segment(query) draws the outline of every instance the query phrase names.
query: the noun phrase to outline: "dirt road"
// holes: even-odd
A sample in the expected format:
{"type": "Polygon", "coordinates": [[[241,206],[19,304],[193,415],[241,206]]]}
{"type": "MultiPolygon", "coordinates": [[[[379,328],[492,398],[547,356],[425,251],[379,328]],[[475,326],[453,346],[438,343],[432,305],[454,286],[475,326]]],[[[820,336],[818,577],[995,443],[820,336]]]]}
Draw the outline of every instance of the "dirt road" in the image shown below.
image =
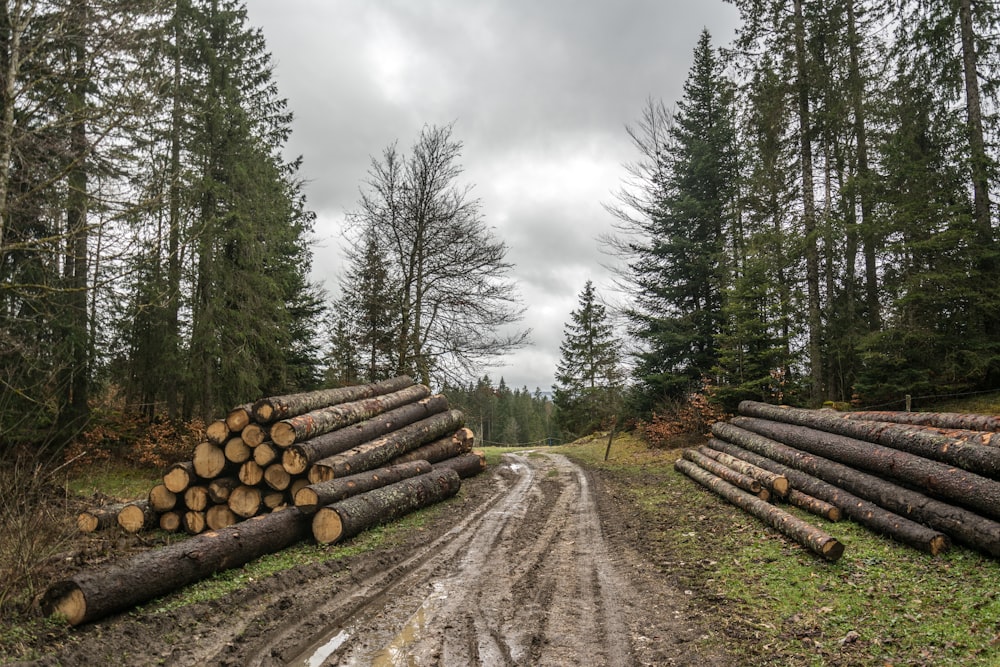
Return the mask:
{"type": "Polygon", "coordinates": [[[607,540],[601,524],[615,521],[614,504],[602,498],[589,474],[561,455],[537,452],[506,456],[489,474],[467,481],[455,511],[404,544],[362,558],[290,571],[218,602],[190,606],[176,612],[131,614],[83,629],[78,640],[60,650],[50,664],[96,664],[113,656],[127,664],[305,666],[334,665],[725,665],[718,656],[700,654],[695,647],[703,631],[692,619],[685,592],[674,589],[621,540],[607,540]],[[85,638],[96,630],[101,637],[95,642],[85,638]]]}

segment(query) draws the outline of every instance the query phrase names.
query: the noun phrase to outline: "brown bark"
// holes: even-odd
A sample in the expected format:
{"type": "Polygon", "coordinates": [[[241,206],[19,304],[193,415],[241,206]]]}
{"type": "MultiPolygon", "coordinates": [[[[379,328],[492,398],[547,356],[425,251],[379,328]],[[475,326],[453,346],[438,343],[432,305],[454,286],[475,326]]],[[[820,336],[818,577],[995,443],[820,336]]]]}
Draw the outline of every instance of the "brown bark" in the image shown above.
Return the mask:
{"type": "Polygon", "coordinates": [[[207,442],[203,442],[196,446],[192,459],[194,468],[197,475],[204,479],[212,479],[219,476],[226,469],[226,459],[223,449],[214,444],[207,442]]]}
{"type": "Polygon", "coordinates": [[[958,429],[985,432],[1000,432],[1000,417],[992,415],[955,413],[880,411],[859,411],[842,413],[842,419],[890,422],[903,424],[922,425],[946,429],[958,429]]]}
{"type": "Polygon", "coordinates": [[[159,549],[144,552],[121,563],[87,570],[49,587],[42,599],[42,608],[45,615],[60,614],[72,625],[78,625],[131,607],[212,575],[217,572],[242,565],[257,557],[283,549],[305,538],[309,533],[309,517],[292,509],[248,520],[230,527],[196,536],[159,549]]]}
{"type": "Polygon", "coordinates": [[[448,409],[448,402],[445,396],[439,394],[403,406],[384,413],[373,418],[303,442],[291,445],[284,451],[282,461],[285,468],[290,474],[296,475],[306,472],[310,464],[350,449],[408,425],[448,409]]]}
{"type": "Polygon", "coordinates": [[[280,463],[275,463],[265,467],[264,474],[264,481],[269,487],[277,491],[282,491],[288,488],[291,482],[291,477],[284,469],[280,463]]]}
{"type": "Polygon", "coordinates": [[[163,483],[155,486],[149,491],[148,499],[152,508],[158,512],[166,512],[171,510],[177,505],[177,495],[173,492],[169,491],[163,483]]]}
{"type": "Polygon", "coordinates": [[[208,508],[205,514],[205,520],[209,529],[214,530],[218,530],[237,523],[242,520],[225,504],[218,504],[208,508]]]}
{"type": "Polygon", "coordinates": [[[265,467],[275,462],[279,456],[279,448],[271,442],[264,442],[253,449],[253,458],[256,463],[262,467],[265,467]]]}
{"type": "MultiPolygon", "coordinates": [[[[802,451],[729,424],[720,423],[712,426],[716,436],[774,460],[812,475],[890,511],[939,531],[966,545],[974,547],[994,556],[1000,556],[1000,523],[967,510],[932,498],[875,476],[825,458],[802,451]]],[[[847,512],[843,505],[836,503],[840,507],[847,512]]]]}
{"type": "Polygon", "coordinates": [[[985,516],[1000,517],[1000,482],[942,463],[880,445],[861,441],[804,427],[738,416],[732,420],[731,425],[748,430],[819,456],[880,475],[886,475],[942,498],[957,502],[977,510],[985,516]]]}
{"type": "Polygon", "coordinates": [[[203,511],[208,507],[210,500],[207,486],[196,485],[188,488],[184,493],[184,503],[188,510],[197,511],[203,511]]]}
{"type": "Polygon", "coordinates": [[[417,448],[393,459],[391,463],[402,463],[410,461],[425,460],[431,463],[436,463],[471,451],[472,439],[466,435],[472,432],[464,428],[454,434],[449,435],[417,448]]]}
{"type": "Polygon", "coordinates": [[[227,503],[228,507],[239,517],[248,518],[255,516],[259,513],[262,505],[262,493],[258,487],[242,485],[233,490],[227,503]]]}
{"type": "Polygon", "coordinates": [[[759,494],[763,488],[760,482],[746,475],[736,471],[692,449],[686,449],[681,452],[683,458],[730,484],[755,495],[759,494]]]}
{"type": "Polygon", "coordinates": [[[943,462],[979,474],[1000,478],[1000,448],[989,447],[969,440],[944,436],[931,431],[910,429],[885,422],[847,420],[840,417],[840,412],[800,409],[743,400],[738,407],[741,415],[817,429],[828,433],[873,443],[925,458],[943,462]]]}
{"type": "Polygon", "coordinates": [[[229,412],[225,420],[228,428],[231,433],[240,433],[250,423],[252,414],[252,404],[248,403],[243,405],[238,406],[229,412]]]}
{"type": "Polygon", "coordinates": [[[181,493],[189,487],[195,481],[196,475],[193,462],[189,461],[184,461],[170,466],[163,477],[163,485],[171,492],[176,494],[181,493]]]}
{"type": "Polygon", "coordinates": [[[159,525],[160,529],[169,532],[176,532],[180,529],[182,521],[181,513],[176,511],[168,511],[159,515],[159,525]]]}
{"type": "Polygon", "coordinates": [[[118,515],[129,503],[116,503],[113,504],[92,508],[80,513],[77,518],[77,525],[80,532],[89,533],[110,528],[117,525],[118,515]]]}
{"type": "Polygon", "coordinates": [[[346,498],[432,471],[430,463],[420,460],[372,470],[307,486],[298,491],[294,497],[294,505],[307,514],[313,514],[321,507],[337,502],[346,498]]]}
{"type": "Polygon", "coordinates": [[[464,415],[459,410],[451,410],[427,418],[347,451],[321,460],[314,464],[309,471],[310,482],[315,483],[364,471],[379,467],[408,452],[449,432],[454,432],[464,424],[464,415]]]}
{"type": "Polygon", "coordinates": [[[323,508],[313,515],[312,524],[313,536],[321,543],[329,543],[352,537],[367,529],[396,519],[413,511],[446,499],[456,494],[460,488],[461,481],[457,473],[450,469],[436,470],[346,499],[323,508]]]}
{"type": "Polygon", "coordinates": [[[224,454],[227,460],[237,464],[241,464],[250,459],[255,454],[255,450],[246,445],[241,436],[236,436],[228,439],[225,444],[224,449],[224,454]]]}
{"type": "Polygon", "coordinates": [[[755,479],[779,497],[785,497],[789,490],[789,483],[787,478],[783,476],[764,469],[738,458],[713,449],[707,446],[701,446],[697,451],[702,454],[714,459],[723,465],[736,471],[755,479]]]}
{"type": "Polygon", "coordinates": [[[236,477],[221,477],[212,480],[207,487],[208,496],[213,503],[226,503],[232,491],[240,485],[241,481],[236,477]]]}
{"type": "Polygon", "coordinates": [[[185,531],[192,535],[196,535],[205,531],[207,527],[205,511],[201,511],[187,510],[183,516],[183,526],[185,531]]]}
{"type": "Polygon", "coordinates": [[[248,447],[253,448],[258,446],[269,438],[270,430],[269,426],[254,423],[250,423],[242,430],[240,435],[248,447]]]}
{"type": "Polygon", "coordinates": [[[459,475],[463,479],[477,475],[486,470],[486,461],[485,456],[482,452],[476,451],[446,459],[434,464],[434,468],[438,469],[446,467],[455,470],[459,475]]]}
{"type": "Polygon", "coordinates": [[[225,420],[222,419],[214,421],[207,426],[206,431],[206,440],[211,443],[217,445],[222,445],[230,437],[230,432],[225,420]]]}
{"type": "Polygon", "coordinates": [[[158,519],[158,515],[150,506],[148,500],[141,500],[128,503],[121,509],[117,517],[118,525],[127,532],[131,533],[135,533],[157,525],[158,519]]]}
{"type": "Polygon", "coordinates": [[[298,416],[322,408],[400,391],[414,384],[411,377],[401,376],[376,383],[281,396],[271,397],[259,400],[253,406],[254,418],[262,424],[298,416]]]}
{"type": "Polygon", "coordinates": [[[795,489],[790,489],[786,497],[787,502],[792,505],[833,522],[838,522],[841,518],[841,512],[839,508],[832,504],[814,497],[795,489]]]}
{"type": "Polygon", "coordinates": [[[820,529],[774,506],[710,473],[684,458],[677,460],[674,465],[676,469],[735,505],[817,554],[831,561],[836,561],[843,555],[844,545],[820,529]]]}
{"type": "Polygon", "coordinates": [[[281,447],[287,447],[291,445],[373,417],[387,411],[426,398],[431,392],[425,385],[413,385],[405,389],[392,393],[337,405],[310,412],[277,422],[271,426],[271,439],[281,447]]]}
{"type": "Polygon", "coordinates": [[[263,481],[264,469],[254,461],[247,461],[240,467],[238,475],[239,480],[246,486],[255,486],[259,484],[263,481]]]}

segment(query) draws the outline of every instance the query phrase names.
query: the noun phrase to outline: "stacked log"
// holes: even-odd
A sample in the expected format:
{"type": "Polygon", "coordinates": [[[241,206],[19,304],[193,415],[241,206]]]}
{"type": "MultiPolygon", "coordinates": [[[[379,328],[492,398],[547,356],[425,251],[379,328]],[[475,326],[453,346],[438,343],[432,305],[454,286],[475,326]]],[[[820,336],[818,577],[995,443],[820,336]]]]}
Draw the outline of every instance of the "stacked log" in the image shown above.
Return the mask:
{"type": "Polygon", "coordinates": [[[1000,418],[986,415],[963,415],[944,413],[896,413],[886,412],[840,413],[829,410],[808,410],[743,401],[736,418],[715,424],[708,448],[787,478],[792,490],[800,491],[836,508],[848,518],[888,537],[932,554],[941,553],[953,541],[1000,558],[1000,418]]]}
{"type": "Polygon", "coordinates": [[[278,550],[311,534],[323,544],[348,538],[365,529],[452,496],[460,489],[461,480],[485,470],[485,456],[472,450],[473,438],[460,411],[448,409],[448,400],[405,376],[380,383],[271,398],[239,406],[209,426],[213,434],[195,448],[191,460],[171,466],[145,500],[80,515],[80,529],[96,530],[128,515],[129,531],[155,527],[171,531],[183,530],[196,536],[96,574],[84,574],[51,587],[44,598],[47,612],[63,614],[74,625],[127,607],[263,554],[278,550]],[[134,585],[155,560],[157,581],[134,585]],[[274,531],[276,538],[268,540],[267,531],[274,531]]]}

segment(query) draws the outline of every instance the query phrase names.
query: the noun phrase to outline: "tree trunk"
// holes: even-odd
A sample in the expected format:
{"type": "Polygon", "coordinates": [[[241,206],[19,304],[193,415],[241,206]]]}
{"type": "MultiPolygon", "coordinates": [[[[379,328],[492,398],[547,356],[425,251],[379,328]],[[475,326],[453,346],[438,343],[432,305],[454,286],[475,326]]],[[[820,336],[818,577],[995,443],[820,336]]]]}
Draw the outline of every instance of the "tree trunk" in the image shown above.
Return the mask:
{"type": "Polygon", "coordinates": [[[987,153],[983,122],[983,112],[980,92],[978,66],[979,55],[976,49],[976,36],[974,30],[972,0],[958,0],[961,48],[966,99],[967,125],[970,153],[970,162],[974,200],[974,216],[980,242],[991,252],[994,247],[994,238],[991,217],[991,204],[989,195],[990,165],[991,161],[987,153]]]}
{"type": "Polygon", "coordinates": [[[738,416],[732,420],[731,424],[811,453],[862,470],[891,477],[937,496],[974,508],[986,516],[1000,518],[1000,482],[939,462],[890,448],[804,427],[738,416]]]}
{"type": "Polygon", "coordinates": [[[206,427],[206,440],[211,443],[217,445],[221,445],[225,443],[230,436],[230,432],[227,424],[225,420],[220,419],[212,422],[206,427]]]}
{"type": "Polygon", "coordinates": [[[723,465],[731,469],[757,480],[760,484],[773,491],[776,496],[783,497],[789,492],[789,484],[787,478],[749,463],[743,460],[718,451],[702,445],[697,451],[702,454],[714,459],[723,465]]]}
{"type": "Polygon", "coordinates": [[[227,427],[231,433],[241,433],[244,428],[250,423],[252,415],[252,404],[248,403],[237,407],[229,412],[225,420],[227,427]]]}
{"type": "Polygon", "coordinates": [[[450,468],[456,471],[462,479],[475,476],[486,470],[486,461],[485,456],[482,452],[474,451],[469,453],[446,459],[434,464],[434,469],[450,468]]]}
{"type": "Polygon", "coordinates": [[[271,439],[281,447],[287,447],[291,445],[373,417],[389,410],[426,398],[431,392],[425,385],[413,385],[405,389],[385,395],[337,405],[318,410],[277,422],[271,427],[271,439]]]}
{"type": "Polygon", "coordinates": [[[163,485],[171,492],[175,494],[184,492],[196,480],[196,474],[193,461],[184,461],[170,466],[163,477],[163,485]]]}
{"type": "Polygon", "coordinates": [[[786,499],[788,503],[833,522],[839,521],[841,517],[841,513],[840,509],[833,505],[824,501],[804,493],[795,489],[791,489],[788,493],[786,499]]]}
{"type": "Polygon", "coordinates": [[[136,533],[156,525],[158,521],[158,517],[156,513],[150,506],[148,500],[139,500],[125,505],[119,513],[117,517],[117,521],[120,527],[127,532],[132,533],[136,533]]]}
{"type": "Polygon", "coordinates": [[[207,489],[210,500],[214,503],[226,503],[233,490],[239,486],[241,482],[237,477],[223,477],[214,479],[209,483],[207,489]]]}
{"type": "Polygon", "coordinates": [[[763,488],[760,482],[746,475],[736,471],[692,449],[684,449],[682,453],[682,457],[715,476],[738,488],[758,496],[763,488]]]}
{"type": "MultiPolygon", "coordinates": [[[[944,534],[903,517],[800,470],[788,466],[724,440],[709,439],[709,447],[745,460],[764,469],[783,475],[788,479],[793,488],[837,507],[851,520],[872,530],[922,551],[935,555],[948,548],[949,540],[944,534]]],[[[747,437],[760,438],[753,434],[746,432],[747,437]]]]}
{"type": "Polygon", "coordinates": [[[177,498],[176,494],[172,492],[163,484],[153,486],[149,493],[148,499],[152,508],[157,512],[166,512],[171,510],[176,506],[177,498]]]}
{"type": "Polygon", "coordinates": [[[741,489],[734,486],[685,459],[678,459],[674,465],[676,469],[735,505],[817,554],[831,561],[837,561],[843,554],[844,546],[834,538],[823,531],[741,489]]]}
{"type": "Polygon", "coordinates": [[[444,500],[456,494],[460,488],[461,481],[457,473],[450,469],[436,470],[346,499],[321,509],[313,516],[312,527],[314,538],[321,543],[331,543],[354,536],[367,529],[396,519],[413,511],[444,500]]]}
{"type": "Polygon", "coordinates": [[[237,436],[227,439],[225,444],[224,451],[225,458],[229,461],[236,464],[241,464],[250,459],[255,454],[255,450],[246,445],[242,437],[237,436]]]}
{"type": "Polygon", "coordinates": [[[1000,417],[992,415],[930,412],[869,411],[868,411],[846,412],[841,415],[843,419],[875,421],[936,427],[944,429],[959,429],[971,431],[1000,433],[1000,417]]]}
{"type": "Polygon", "coordinates": [[[233,490],[227,502],[228,507],[238,516],[244,518],[248,518],[256,516],[260,511],[262,504],[262,493],[258,487],[242,485],[233,490]]]}
{"type": "Polygon", "coordinates": [[[299,444],[293,444],[284,451],[282,461],[285,468],[290,474],[296,475],[306,472],[310,464],[350,449],[425,418],[442,412],[448,409],[448,402],[445,396],[438,394],[395,409],[373,418],[312,439],[299,444]]]}
{"type": "Polygon", "coordinates": [[[739,406],[740,414],[761,419],[807,427],[850,438],[877,444],[924,458],[942,462],[979,474],[996,478],[1000,476],[1000,448],[987,446],[965,439],[944,436],[930,431],[905,428],[892,423],[843,419],[836,411],[807,410],[743,400],[739,406]]]}
{"type": "Polygon", "coordinates": [[[762,455],[810,474],[891,511],[945,533],[961,543],[974,547],[995,556],[1000,556],[1000,523],[965,509],[951,505],[842,464],[801,451],[729,424],[713,424],[713,434],[762,455]]]}
{"type": "Polygon", "coordinates": [[[322,390],[312,392],[266,398],[258,401],[253,405],[253,415],[258,422],[263,424],[298,416],[318,409],[348,402],[352,402],[400,391],[414,384],[413,379],[405,375],[379,382],[363,385],[322,390]]]}
{"type": "Polygon", "coordinates": [[[402,463],[410,461],[425,460],[432,464],[467,453],[471,450],[473,442],[472,431],[466,428],[461,428],[455,434],[444,437],[415,449],[393,459],[391,463],[402,463]]]}
{"type": "Polygon", "coordinates": [[[225,470],[227,461],[223,449],[214,444],[207,442],[203,442],[196,446],[192,458],[194,468],[197,475],[204,479],[212,479],[219,476],[225,470]]]}
{"type": "Polygon", "coordinates": [[[464,417],[461,411],[451,410],[430,417],[388,434],[381,438],[365,443],[345,452],[323,459],[312,466],[309,471],[310,482],[317,483],[379,467],[412,450],[449,432],[453,432],[464,425],[464,417]]]}
{"type": "Polygon", "coordinates": [[[419,460],[368,471],[304,487],[294,495],[294,504],[304,513],[313,514],[321,507],[337,502],[346,498],[432,471],[432,465],[426,461],[419,460]]]}
{"type": "Polygon", "coordinates": [[[89,533],[110,528],[117,525],[119,513],[130,503],[117,503],[94,508],[85,511],[79,514],[77,518],[77,525],[80,532],[89,533]]]}
{"type": "Polygon", "coordinates": [[[42,608],[45,615],[60,614],[72,625],[78,625],[131,607],[212,575],[217,572],[242,565],[257,557],[283,549],[305,538],[309,533],[309,517],[293,509],[255,518],[224,529],[203,534],[162,548],[144,552],[122,563],[85,571],[49,587],[42,598],[42,608]]]}

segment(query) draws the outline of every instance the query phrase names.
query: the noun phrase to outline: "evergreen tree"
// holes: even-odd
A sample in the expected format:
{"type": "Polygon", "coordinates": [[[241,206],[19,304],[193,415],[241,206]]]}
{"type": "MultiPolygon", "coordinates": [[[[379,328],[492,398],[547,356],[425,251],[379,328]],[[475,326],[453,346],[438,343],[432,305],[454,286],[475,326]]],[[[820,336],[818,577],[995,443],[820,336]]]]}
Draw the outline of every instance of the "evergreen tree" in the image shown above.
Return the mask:
{"type": "Polygon", "coordinates": [[[579,308],[570,313],[571,321],[564,326],[564,338],[560,347],[561,357],[557,367],[554,403],[557,410],[557,421],[562,429],[572,435],[583,435],[599,428],[610,418],[615,417],[620,405],[623,385],[618,348],[619,344],[615,337],[604,306],[598,302],[593,283],[588,280],[579,298],[579,308]]]}

